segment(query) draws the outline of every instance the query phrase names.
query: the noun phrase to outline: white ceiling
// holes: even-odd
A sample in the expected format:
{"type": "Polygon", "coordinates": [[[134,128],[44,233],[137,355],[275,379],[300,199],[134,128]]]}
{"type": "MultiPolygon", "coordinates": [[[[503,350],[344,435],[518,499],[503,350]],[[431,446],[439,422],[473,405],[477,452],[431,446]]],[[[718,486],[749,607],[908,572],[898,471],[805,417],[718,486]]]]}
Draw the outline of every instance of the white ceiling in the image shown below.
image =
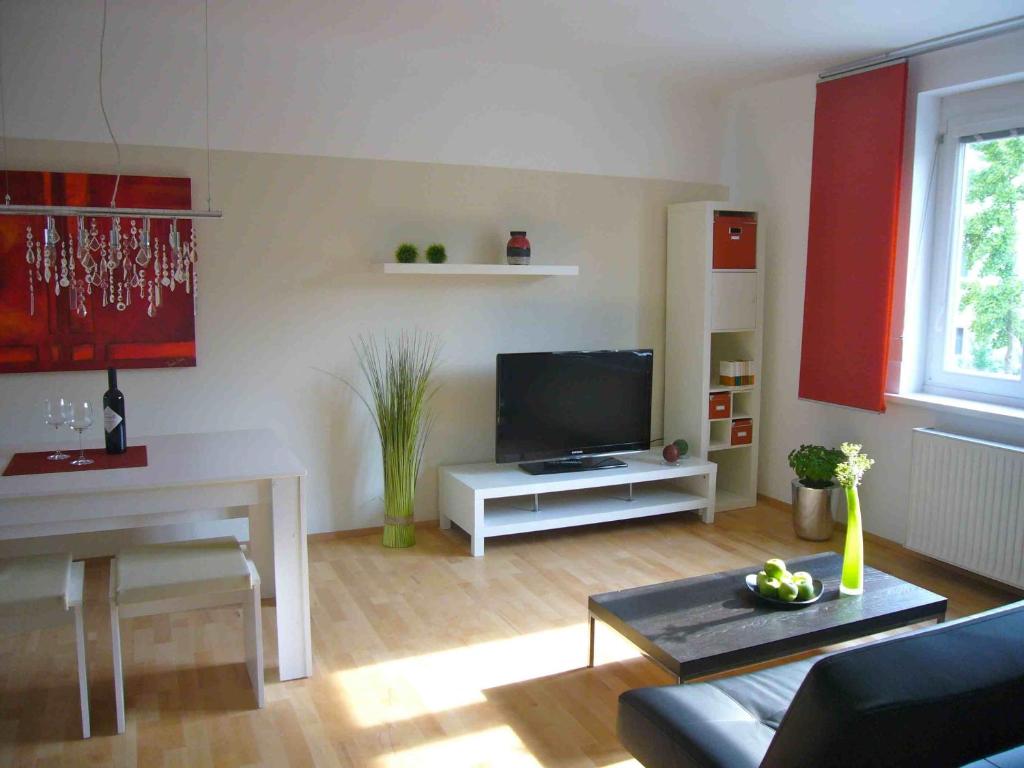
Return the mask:
{"type": "MultiPolygon", "coordinates": [[[[495,165],[700,180],[718,178],[721,125],[720,97],[750,85],[814,71],[855,58],[1024,13],[1024,0],[489,0],[210,0],[211,130],[214,148],[495,165]]],[[[202,0],[110,0],[104,85],[115,132],[124,143],[198,147],[203,144],[202,0]]],[[[0,0],[0,37],[10,136],[109,142],[98,107],[97,76],[101,0],[0,0]]]]}
{"type": "MultiPolygon", "coordinates": [[[[245,35],[251,43],[286,49],[313,47],[385,51],[413,59],[440,55],[460,58],[468,67],[488,62],[512,65],[524,62],[551,69],[616,71],[667,77],[695,89],[728,89],[806,72],[949,33],[1024,14],[1024,0],[640,0],[379,0],[356,2],[326,0],[210,0],[218,34],[245,35]]],[[[201,5],[192,0],[112,0],[114,6],[144,6],[163,24],[174,26],[176,17],[194,13],[201,5]]]]}

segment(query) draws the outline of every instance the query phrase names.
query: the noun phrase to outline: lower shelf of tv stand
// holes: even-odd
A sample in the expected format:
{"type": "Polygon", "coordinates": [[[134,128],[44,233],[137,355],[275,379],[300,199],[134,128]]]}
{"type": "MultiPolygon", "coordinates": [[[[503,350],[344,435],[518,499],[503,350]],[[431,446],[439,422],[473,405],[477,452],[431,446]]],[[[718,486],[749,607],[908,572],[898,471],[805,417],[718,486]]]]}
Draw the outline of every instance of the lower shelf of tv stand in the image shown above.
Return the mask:
{"type": "Polygon", "coordinates": [[[484,532],[486,536],[496,536],[629,519],[706,508],[709,500],[704,496],[689,493],[664,483],[634,484],[632,500],[628,497],[628,486],[617,486],[573,492],[556,493],[540,496],[538,511],[533,510],[533,496],[517,497],[486,502],[484,512],[484,532]]]}
{"type": "Polygon", "coordinates": [[[439,468],[439,510],[441,528],[447,528],[453,522],[470,535],[472,555],[482,556],[485,538],[568,527],[602,523],[686,511],[701,511],[704,522],[713,523],[717,466],[711,463],[688,458],[675,465],[668,465],[654,452],[622,456],[628,464],[626,468],[539,476],[531,476],[512,465],[477,464],[439,468]]]}

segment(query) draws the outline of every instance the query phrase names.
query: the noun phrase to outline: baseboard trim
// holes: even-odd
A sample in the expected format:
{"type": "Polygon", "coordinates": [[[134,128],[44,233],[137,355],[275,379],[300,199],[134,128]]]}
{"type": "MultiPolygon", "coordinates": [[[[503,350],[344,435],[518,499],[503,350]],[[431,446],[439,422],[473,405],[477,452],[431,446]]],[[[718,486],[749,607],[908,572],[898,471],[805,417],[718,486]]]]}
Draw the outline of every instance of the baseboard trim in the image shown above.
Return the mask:
{"type": "MultiPolygon", "coordinates": [[[[351,539],[374,534],[381,534],[383,531],[383,525],[362,528],[307,534],[307,542],[313,543],[325,541],[351,539]]],[[[439,524],[437,519],[423,520],[414,521],[414,527],[419,528],[431,526],[435,527],[439,524]]]]}
{"type": "MultiPolygon", "coordinates": [[[[897,553],[902,556],[914,559],[927,564],[936,565],[955,572],[960,576],[972,579],[990,587],[1011,592],[1024,598],[1024,591],[1012,585],[1005,583],[910,549],[897,542],[864,530],[863,536],[866,542],[897,553]]],[[[758,493],[758,501],[768,506],[788,513],[792,512],[792,504],[758,493]]],[[[847,525],[843,522],[835,521],[836,530],[845,531],[847,525]]]]}
{"type": "MultiPolygon", "coordinates": [[[[863,533],[865,540],[885,546],[894,547],[905,550],[910,554],[920,557],[925,557],[917,553],[912,551],[897,542],[867,531],[863,533]]],[[[757,497],[760,502],[766,505],[788,513],[792,513],[792,504],[763,494],[759,493],[757,497]]],[[[842,530],[846,530],[846,524],[837,520],[835,523],[836,528],[842,530]]]]}
{"type": "Polygon", "coordinates": [[[771,497],[761,493],[757,493],[757,501],[768,506],[789,512],[793,509],[790,503],[771,497]]]}

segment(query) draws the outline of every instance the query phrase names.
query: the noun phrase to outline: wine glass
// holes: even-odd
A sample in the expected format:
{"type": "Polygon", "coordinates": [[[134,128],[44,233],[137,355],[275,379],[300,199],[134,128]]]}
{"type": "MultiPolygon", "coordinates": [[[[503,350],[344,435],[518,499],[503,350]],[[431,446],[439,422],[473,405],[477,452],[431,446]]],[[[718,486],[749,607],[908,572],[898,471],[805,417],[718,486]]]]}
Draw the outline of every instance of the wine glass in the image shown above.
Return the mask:
{"type": "MultiPolygon", "coordinates": [[[[68,406],[64,398],[60,398],[56,401],[49,399],[44,400],[44,422],[49,425],[54,427],[55,431],[59,431],[60,427],[66,422],[68,406]]],[[[58,448],[52,453],[45,458],[52,461],[66,460],[70,456],[58,448]]]]}
{"type": "Polygon", "coordinates": [[[87,401],[83,401],[74,405],[72,418],[67,422],[69,426],[79,434],[79,448],[80,452],[79,456],[70,462],[73,466],[84,466],[94,463],[94,460],[86,457],[84,452],[83,443],[83,433],[92,426],[93,420],[91,407],[87,401]]]}

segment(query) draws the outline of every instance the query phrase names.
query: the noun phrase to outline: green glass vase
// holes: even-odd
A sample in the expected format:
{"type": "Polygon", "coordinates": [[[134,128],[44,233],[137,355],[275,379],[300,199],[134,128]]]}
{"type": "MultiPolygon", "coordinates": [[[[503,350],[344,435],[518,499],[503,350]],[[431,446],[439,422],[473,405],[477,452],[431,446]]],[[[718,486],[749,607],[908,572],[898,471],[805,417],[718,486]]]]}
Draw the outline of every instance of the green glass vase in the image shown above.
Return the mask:
{"type": "Polygon", "coordinates": [[[859,498],[857,488],[845,488],[848,516],[840,590],[841,595],[861,595],[863,591],[864,574],[863,535],[859,498]]]}

